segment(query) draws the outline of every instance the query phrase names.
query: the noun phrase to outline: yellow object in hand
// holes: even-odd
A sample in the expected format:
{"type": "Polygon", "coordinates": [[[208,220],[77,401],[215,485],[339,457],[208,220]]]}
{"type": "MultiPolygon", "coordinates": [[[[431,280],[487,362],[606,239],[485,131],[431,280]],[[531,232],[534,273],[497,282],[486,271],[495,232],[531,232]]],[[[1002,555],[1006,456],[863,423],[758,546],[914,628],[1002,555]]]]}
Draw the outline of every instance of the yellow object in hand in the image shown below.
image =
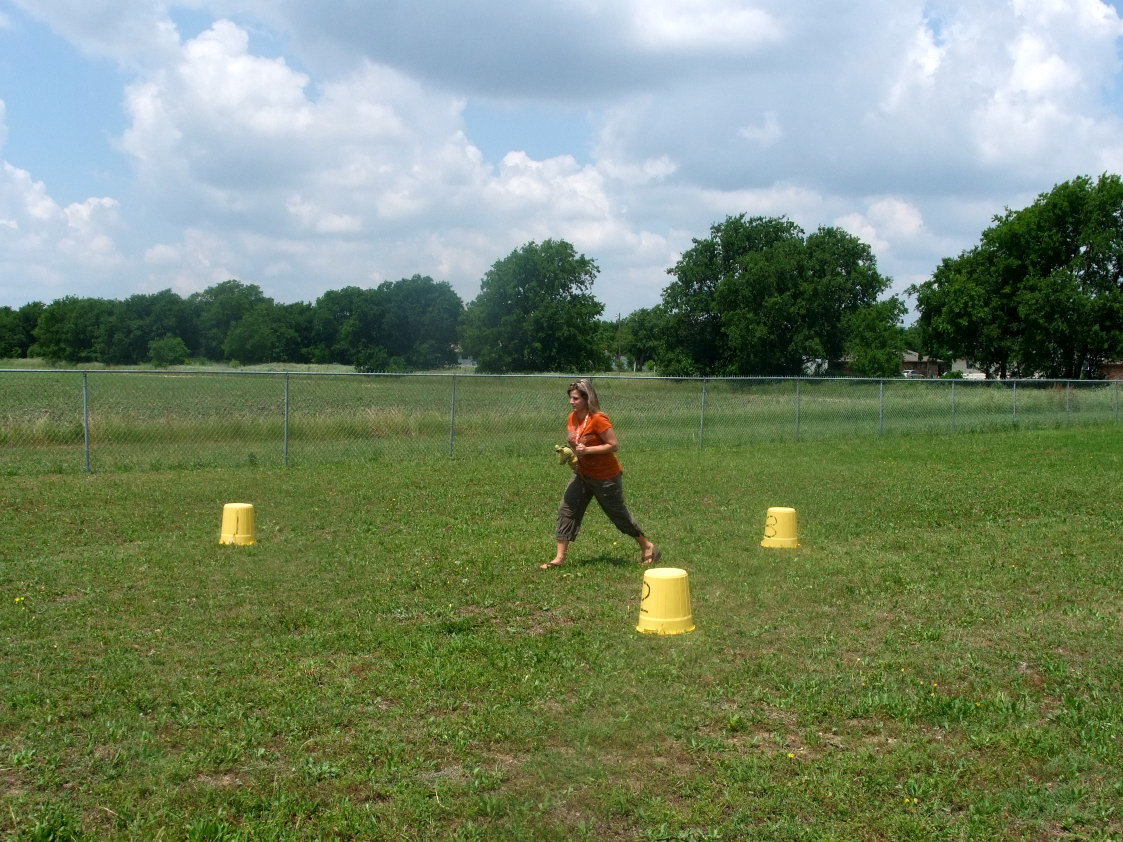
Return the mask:
{"type": "Polygon", "coordinates": [[[554,449],[557,462],[562,465],[568,465],[572,467],[576,465],[578,460],[576,455],[570,447],[566,445],[555,445],[554,449]]]}

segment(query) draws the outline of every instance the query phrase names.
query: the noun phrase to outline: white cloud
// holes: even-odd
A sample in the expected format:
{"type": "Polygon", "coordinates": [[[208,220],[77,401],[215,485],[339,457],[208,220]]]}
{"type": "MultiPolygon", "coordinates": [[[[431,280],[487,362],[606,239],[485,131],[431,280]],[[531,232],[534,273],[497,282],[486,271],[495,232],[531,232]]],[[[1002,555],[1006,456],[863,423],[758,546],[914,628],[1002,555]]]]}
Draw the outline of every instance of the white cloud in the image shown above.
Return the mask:
{"type": "Polygon", "coordinates": [[[1042,179],[1052,172],[1060,180],[1097,167],[1105,158],[1118,160],[1120,147],[1118,110],[1105,107],[1104,92],[1112,87],[1119,70],[1118,45],[1123,26],[1114,8],[1096,0],[1077,0],[1063,3],[1052,0],[1017,0],[1002,5],[946,4],[941,20],[917,19],[908,49],[898,64],[881,104],[885,116],[872,126],[901,143],[914,139],[931,156],[938,171],[942,160],[974,173],[972,178],[1008,182],[1011,177],[1048,188],[1042,179]]]}
{"type": "Polygon", "coordinates": [[[893,249],[925,235],[925,227],[921,211],[911,203],[895,197],[882,197],[871,202],[865,212],[852,212],[839,217],[834,224],[866,242],[877,255],[883,257],[893,249]]]}
{"type": "Polygon", "coordinates": [[[132,121],[122,138],[122,147],[136,160],[145,176],[168,185],[193,181],[214,192],[211,198],[224,204],[238,187],[257,187],[287,178],[290,168],[301,163],[291,150],[311,124],[311,105],[305,97],[308,77],[289,68],[283,60],[258,58],[248,53],[248,37],[244,31],[225,20],[183,45],[175,61],[148,74],[126,90],[126,105],[132,121]]]}
{"type": "MultiPolygon", "coordinates": [[[[521,151],[506,154],[496,169],[489,168],[463,131],[461,99],[429,91],[396,71],[367,62],[348,75],[322,85],[315,99],[307,77],[279,61],[252,56],[247,34],[225,20],[184,45],[178,61],[130,87],[128,105],[133,120],[121,144],[136,159],[154,203],[161,197],[173,202],[179,212],[223,218],[227,251],[260,272],[272,266],[280,279],[285,266],[306,277],[312,265],[325,267],[325,287],[418,271],[443,273],[470,299],[484,267],[528,239],[569,238],[580,249],[614,248],[652,235],[630,230],[607,186],[613,178],[655,182],[674,172],[666,158],[606,167],[579,164],[571,155],[537,161],[521,151]],[[284,261],[269,260],[269,249],[288,253],[284,261]],[[482,225],[491,233],[481,237],[466,234],[482,225]],[[453,266],[448,255],[460,255],[464,265],[453,266]],[[471,247],[481,250],[470,259],[465,256],[471,247]]],[[[149,250],[150,261],[175,256],[198,272],[200,286],[213,281],[213,268],[199,259],[198,242],[214,245],[215,232],[204,238],[197,229],[183,242],[149,250]]]]}
{"type": "Polygon", "coordinates": [[[62,207],[49,195],[43,182],[34,180],[27,171],[3,161],[0,168],[0,299],[15,299],[19,302],[33,299],[48,300],[75,292],[73,277],[79,266],[85,277],[100,282],[123,265],[124,259],[116,243],[115,237],[121,226],[118,203],[110,198],[94,198],[62,207]]]}
{"type": "Polygon", "coordinates": [[[922,213],[917,207],[909,202],[893,197],[879,198],[871,204],[868,214],[869,219],[888,235],[895,237],[908,238],[916,237],[924,231],[924,223],[922,213]]]}
{"type": "Polygon", "coordinates": [[[776,112],[769,110],[762,115],[763,119],[761,124],[744,126],[738,130],[738,134],[743,138],[761,147],[773,146],[784,138],[784,132],[776,112]]]}
{"type": "Polygon", "coordinates": [[[354,233],[360,231],[361,223],[357,217],[348,214],[334,213],[326,211],[312,203],[306,201],[299,196],[295,195],[288,199],[286,206],[290,213],[298,219],[302,226],[318,233],[333,234],[354,233]]]}
{"type": "Polygon", "coordinates": [[[696,0],[686,4],[678,0],[634,0],[630,5],[629,19],[633,36],[640,45],[650,50],[708,50],[734,47],[743,51],[748,47],[779,41],[782,28],[774,17],[762,9],[726,0],[696,0]]]}
{"type": "MultiPolygon", "coordinates": [[[[746,213],[752,216],[787,216],[808,230],[819,226],[816,220],[821,220],[828,206],[828,198],[812,188],[792,182],[779,182],[765,187],[736,190],[717,190],[709,189],[698,191],[694,201],[713,222],[719,222],[727,216],[746,213]]],[[[700,231],[695,236],[708,234],[708,222],[706,230],[700,231]]]]}
{"type": "Polygon", "coordinates": [[[167,16],[164,3],[147,0],[13,0],[13,4],[29,15],[42,21],[88,55],[111,59],[125,66],[134,68],[157,65],[178,46],[178,37],[174,25],[167,16]]]}
{"type": "Polygon", "coordinates": [[[935,35],[928,21],[922,20],[916,24],[909,43],[900,58],[900,66],[895,79],[891,80],[890,89],[883,102],[883,108],[890,112],[898,110],[911,95],[930,95],[936,80],[936,76],[945,57],[946,49],[937,44],[935,35]]]}
{"type": "MultiPolygon", "coordinates": [[[[16,0],[19,8],[47,23],[90,55],[110,57],[131,73],[119,149],[134,166],[137,181],[63,208],[50,195],[51,173],[0,172],[0,243],[18,231],[19,247],[45,255],[48,271],[101,284],[109,274],[81,264],[135,268],[102,294],[123,295],[139,272],[149,286],[189,292],[230,277],[259,283],[280,300],[312,299],[325,289],[420,273],[450,281],[468,299],[488,266],[531,238],[565,237],[603,266],[597,290],[613,312],[655,303],[676,255],[728,214],[786,215],[807,229],[838,223],[872,244],[885,273],[913,280],[973,241],[992,215],[1078,174],[1123,169],[1123,108],[1115,99],[1123,25],[1115,8],[1099,0],[857,0],[844,6],[800,0],[647,0],[449,4],[442,0],[338,1],[330,15],[310,0],[172,0],[16,0]],[[581,114],[586,145],[536,158],[514,119],[507,147],[481,152],[462,115],[472,102],[488,103],[509,117],[527,103],[539,113],[581,114]],[[196,37],[182,39],[168,9],[213,19],[196,37]]],[[[6,131],[0,102],[0,151],[6,131]]]]}

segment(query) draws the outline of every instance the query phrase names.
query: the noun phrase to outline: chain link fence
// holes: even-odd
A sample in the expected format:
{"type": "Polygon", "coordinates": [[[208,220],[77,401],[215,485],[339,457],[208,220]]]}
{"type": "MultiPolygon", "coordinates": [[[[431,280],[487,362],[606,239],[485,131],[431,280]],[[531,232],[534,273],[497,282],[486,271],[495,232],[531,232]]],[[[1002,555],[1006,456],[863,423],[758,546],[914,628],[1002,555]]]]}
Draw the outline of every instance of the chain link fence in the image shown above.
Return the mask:
{"type": "MultiPolygon", "coordinates": [[[[0,474],[179,469],[218,466],[300,466],[455,455],[469,458],[478,454],[538,455],[560,441],[568,406],[565,389],[571,377],[456,374],[402,375],[339,373],[91,371],[0,369],[0,474]]],[[[669,448],[737,446],[775,441],[965,432],[1087,424],[1119,424],[1121,383],[1108,381],[1009,380],[1005,381],[776,378],[668,378],[603,375],[594,379],[603,404],[629,451],[669,448]]]]}

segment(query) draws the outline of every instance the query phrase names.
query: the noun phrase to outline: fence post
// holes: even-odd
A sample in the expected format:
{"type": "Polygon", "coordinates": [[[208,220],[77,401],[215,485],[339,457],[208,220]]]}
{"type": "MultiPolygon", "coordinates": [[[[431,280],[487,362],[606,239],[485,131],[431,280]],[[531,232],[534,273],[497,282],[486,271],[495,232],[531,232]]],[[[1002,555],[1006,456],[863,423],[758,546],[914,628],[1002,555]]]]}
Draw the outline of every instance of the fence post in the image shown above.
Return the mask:
{"type": "Polygon", "coordinates": [[[83,417],[84,439],[85,471],[91,473],[90,442],[89,404],[88,373],[84,371],[82,374],[83,384],[83,417]]]}
{"type": "Polygon", "coordinates": [[[800,380],[796,378],[795,383],[795,440],[799,442],[801,433],[800,398],[800,380]]]}
{"type": "Polygon", "coordinates": [[[884,436],[884,388],[885,384],[884,380],[879,380],[879,436],[884,436]]]}
{"type": "Polygon", "coordinates": [[[1016,427],[1017,423],[1017,382],[1015,379],[1012,383],[1013,390],[1012,393],[1012,404],[1013,408],[1012,413],[1012,426],[1016,427]]]}
{"type": "Polygon", "coordinates": [[[956,432],[956,385],[954,379],[951,382],[951,432],[956,432]]]}
{"type": "Polygon", "coordinates": [[[454,372],[451,376],[450,422],[449,443],[449,456],[453,455],[454,451],[455,424],[456,406],[456,373],[454,372]]]}
{"type": "Polygon", "coordinates": [[[1119,383],[1114,384],[1114,417],[1115,423],[1119,423],[1119,383]]]}
{"type": "Polygon", "coordinates": [[[1066,423],[1070,425],[1072,420],[1071,416],[1072,412],[1071,406],[1072,386],[1071,380],[1066,381],[1066,423]]]}
{"type": "Polygon", "coordinates": [[[707,393],[707,379],[704,377],[702,385],[700,417],[699,444],[699,449],[704,448],[705,418],[706,403],[707,393]]]}
{"type": "Polygon", "coordinates": [[[284,455],[283,457],[284,467],[289,467],[289,431],[290,409],[290,380],[289,373],[285,371],[284,378],[284,455]]]}

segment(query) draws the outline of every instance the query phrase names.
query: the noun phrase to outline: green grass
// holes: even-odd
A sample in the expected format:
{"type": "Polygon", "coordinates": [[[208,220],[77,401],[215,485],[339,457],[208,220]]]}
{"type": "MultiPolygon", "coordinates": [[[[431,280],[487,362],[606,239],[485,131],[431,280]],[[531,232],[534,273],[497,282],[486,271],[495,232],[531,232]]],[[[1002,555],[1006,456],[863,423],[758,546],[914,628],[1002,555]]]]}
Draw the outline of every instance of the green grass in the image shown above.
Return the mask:
{"type": "Polygon", "coordinates": [[[631,452],[624,438],[629,500],[670,564],[689,570],[697,632],[669,638],[635,633],[641,578],[637,549],[594,510],[566,568],[543,573],[536,566],[551,556],[553,518],[566,474],[546,457],[440,458],[324,468],[258,468],[6,477],[0,488],[0,829],[4,839],[376,840],[1113,839],[1123,838],[1123,658],[1120,654],[1123,435],[1116,429],[1068,429],[994,434],[631,452]],[[217,546],[222,504],[255,503],[258,543],[250,548],[217,546]],[[765,510],[774,504],[797,507],[801,549],[760,548],[765,510]]]}

